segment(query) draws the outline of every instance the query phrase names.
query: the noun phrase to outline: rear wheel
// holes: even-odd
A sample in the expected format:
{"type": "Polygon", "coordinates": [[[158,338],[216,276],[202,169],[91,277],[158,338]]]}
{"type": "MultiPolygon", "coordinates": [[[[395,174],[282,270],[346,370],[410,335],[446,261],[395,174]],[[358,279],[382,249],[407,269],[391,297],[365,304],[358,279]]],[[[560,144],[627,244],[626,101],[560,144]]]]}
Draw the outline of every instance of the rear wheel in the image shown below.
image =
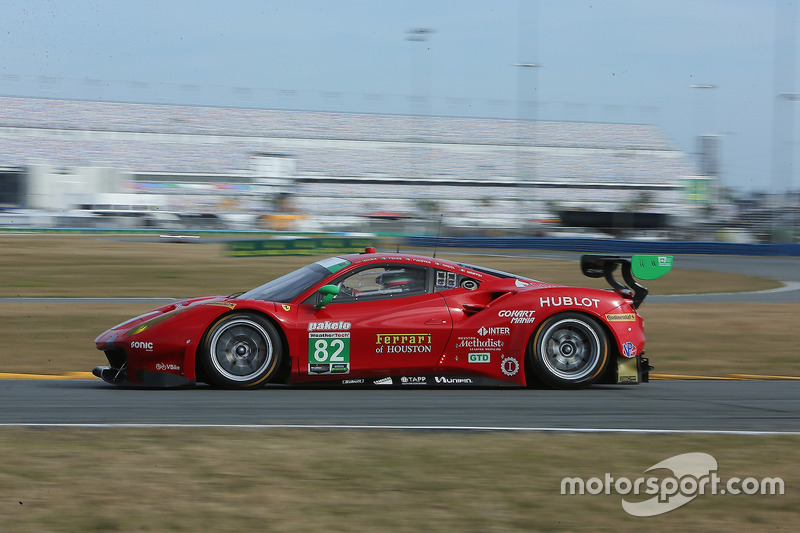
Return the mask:
{"type": "Polygon", "coordinates": [[[533,369],[537,377],[547,385],[558,388],[576,388],[588,386],[600,377],[608,364],[609,354],[607,334],[597,320],[579,313],[563,313],[547,318],[537,330],[529,345],[529,355],[533,369]]]}
{"type": "Polygon", "coordinates": [[[215,385],[227,388],[256,388],[268,383],[276,374],[279,368],[283,350],[280,336],[274,325],[260,316],[250,313],[235,313],[221,318],[210,327],[204,338],[201,348],[201,363],[210,382],[215,385]]]}

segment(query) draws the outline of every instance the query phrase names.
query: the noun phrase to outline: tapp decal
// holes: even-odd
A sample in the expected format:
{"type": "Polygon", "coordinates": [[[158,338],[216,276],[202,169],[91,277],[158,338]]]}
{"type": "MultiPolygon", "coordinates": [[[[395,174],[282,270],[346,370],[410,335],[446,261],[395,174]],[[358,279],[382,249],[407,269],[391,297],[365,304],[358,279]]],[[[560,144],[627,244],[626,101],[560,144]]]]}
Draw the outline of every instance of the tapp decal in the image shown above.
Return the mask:
{"type": "Polygon", "coordinates": [[[540,307],[547,307],[554,306],[552,307],[566,306],[589,307],[599,308],[599,299],[584,297],[583,298],[567,296],[553,296],[551,297],[540,297],[540,307]]]}
{"type": "Polygon", "coordinates": [[[432,353],[432,335],[429,333],[419,333],[417,334],[376,334],[376,353],[384,353],[388,354],[403,353],[432,353]]]}

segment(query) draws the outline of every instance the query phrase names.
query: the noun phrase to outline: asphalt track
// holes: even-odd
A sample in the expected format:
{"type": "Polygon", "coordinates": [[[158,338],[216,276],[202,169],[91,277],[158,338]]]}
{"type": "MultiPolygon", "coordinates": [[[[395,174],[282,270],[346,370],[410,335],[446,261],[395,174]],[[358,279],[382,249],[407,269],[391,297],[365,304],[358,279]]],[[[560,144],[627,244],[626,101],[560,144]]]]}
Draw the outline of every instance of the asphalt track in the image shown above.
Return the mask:
{"type": "Polygon", "coordinates": [[[203,386],[184,390],[156,390],[120,389],[95,380],[0,380],[0,426],[14,425],[31,426],[115,426],[334,427],[498,430],[664,432],[800,433],[800,381],[656,381],[636,386],[597,386],[586,390],[566,391],[531,389],[381,389],[361,390],[270,387],[253,391],[226,391],[203,386]]]}
{"type": "MultiPolygon", "coordinates": [[[[188,426],[388,428],[565,431],[776,433],[800,434],[800,380],[657,380],[637,386],[597,386],[586,390],[570,391],[515,389],[397,389],[337,390],[272,387],[246,392],[218,390],[203,386],[184,390],[118,389],[95,379],[0,379],[0,426],[188,426]]],[[[712,295],[650,296],[647,302],[800,302],[800,258],[686,256],[679,259],[682,267],[747,274],[781,280],[785,286],[776,290],[712,295]]]]}

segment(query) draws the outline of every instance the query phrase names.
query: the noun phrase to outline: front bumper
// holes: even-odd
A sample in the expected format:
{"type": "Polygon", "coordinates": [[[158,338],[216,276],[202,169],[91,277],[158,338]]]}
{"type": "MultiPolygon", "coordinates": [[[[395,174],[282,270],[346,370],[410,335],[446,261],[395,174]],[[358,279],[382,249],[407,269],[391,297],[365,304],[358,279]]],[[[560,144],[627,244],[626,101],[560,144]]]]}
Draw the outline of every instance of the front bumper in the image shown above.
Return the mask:
{"type": "Polygon", "coordinates": [[[92,373],[106,382],[114,385],[126,387],[142,387],[175,388],[191,386],[195,384],[197,380],[191,380],[182,375],[169,372],[163,372],[153,371],[142,368],[134,370],[133,380],[129,374],[127,356],[123,349],[106,349],[105,353],[110,365],[94,367],[92,373]]]}

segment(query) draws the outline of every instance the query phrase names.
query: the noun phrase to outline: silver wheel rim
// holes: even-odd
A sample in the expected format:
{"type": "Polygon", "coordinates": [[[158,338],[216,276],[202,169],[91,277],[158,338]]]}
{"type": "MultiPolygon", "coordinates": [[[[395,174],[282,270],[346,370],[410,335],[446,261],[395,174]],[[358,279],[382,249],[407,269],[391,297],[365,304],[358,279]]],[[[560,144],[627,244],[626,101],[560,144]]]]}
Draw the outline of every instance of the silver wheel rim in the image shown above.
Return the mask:
{"type": "Polygon", "coordinates": [[[273,347],[269,334],[261,325],[249,319],[236,319],[224,324],[215,331],[210,342],[211,361],[215,369],[222,375],[230,380],[239,382],[248,381],[258,376],[271,364],[273,357],[273,347]]]}
{"type": "Polygon", "coordinates": [[[551,374],[559,378],[570,381],[578,381],[590,375],[595,369],[601,354],[601,344],[600,339],[595,329],[585,322],[575,319],[563,319],[551,325],[543,332],[539,345],[541,359],[551,374]]]}

